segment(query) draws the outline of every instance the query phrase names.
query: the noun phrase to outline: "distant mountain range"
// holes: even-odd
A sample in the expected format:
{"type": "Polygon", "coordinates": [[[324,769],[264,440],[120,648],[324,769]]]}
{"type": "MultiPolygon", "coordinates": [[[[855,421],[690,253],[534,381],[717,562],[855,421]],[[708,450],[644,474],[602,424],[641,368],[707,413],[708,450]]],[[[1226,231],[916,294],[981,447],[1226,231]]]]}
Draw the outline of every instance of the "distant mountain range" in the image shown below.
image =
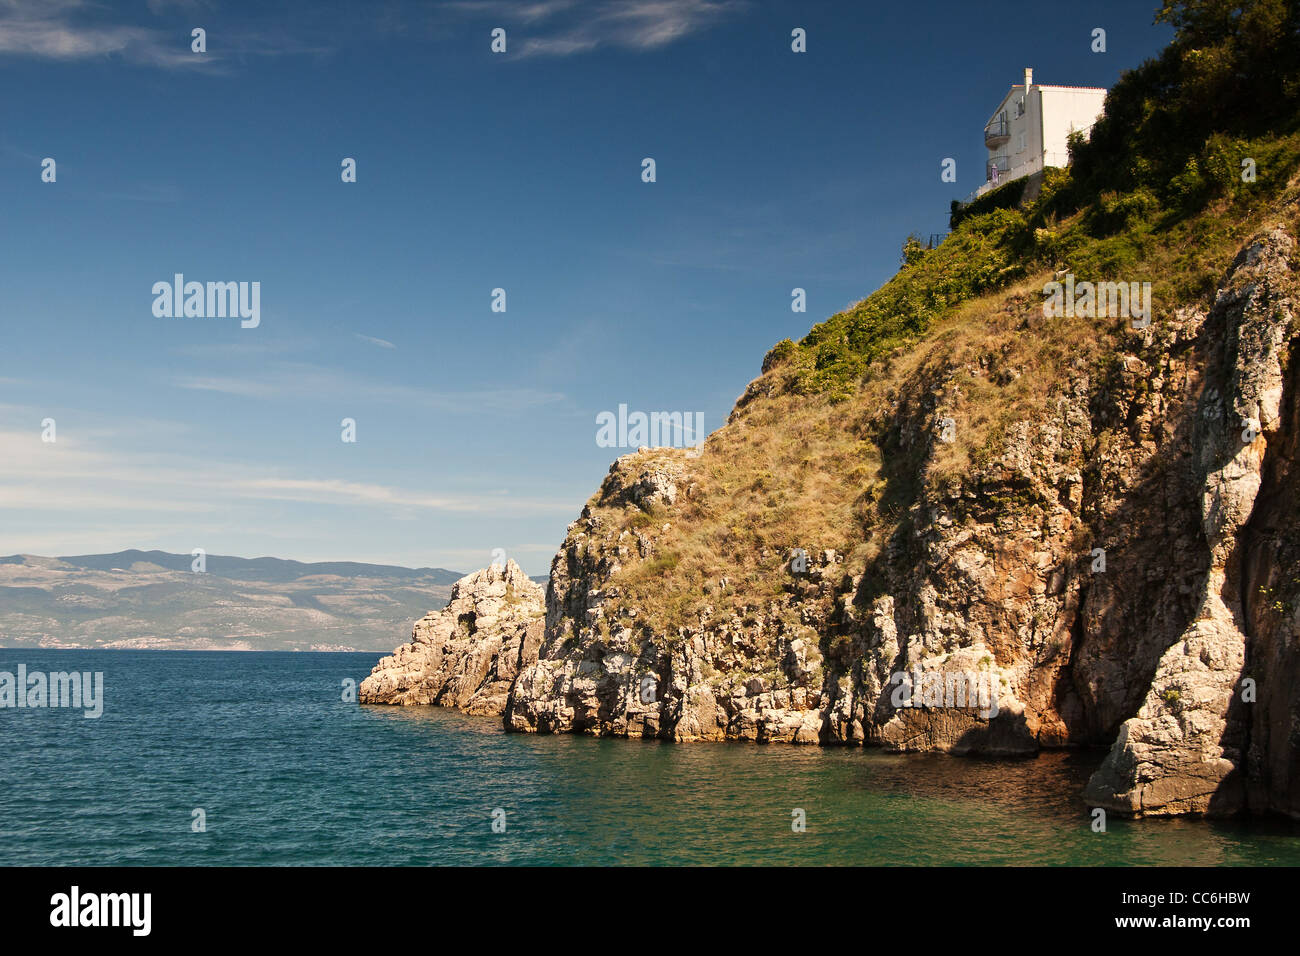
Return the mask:
{"type": "Polygon", "coordinates": [[[431,610],[440,609],[449,598],[451,585],[464,574],[443,568],[416,568],[348,562],[307,563],[270,557],[251,558],[207,554],[203,573],[191,571],[193,556],[159,551],[129,550],[115,553],[58,557],[15,555],[0,558],[0,646],[273,650],[389,650],[408,639],[413,622],[431,610]]]}
{"type": "MultiPolygon", "coordinates": [[[[324,562],[308,563],[271,557],[249,558],[215,555],[206,555],[206,572],[241,581],[282,582],[298,580],[306,576],[323,575],[350,577],[382,577],[387,579],[409,581],[430,579],[449,585],[464,575],[460,572],[439,568],[411,568],[353,562],[324,562]]],[[[127,570],[138,564],[154,565],[159,568],[190,573],[194,559],[191,555],[131,549],[115,553],[59,557],[51,559],[25,555],[16,555],[0,558],[0,565],[54,560],[77,568],[102,571],[127,570]]]]}

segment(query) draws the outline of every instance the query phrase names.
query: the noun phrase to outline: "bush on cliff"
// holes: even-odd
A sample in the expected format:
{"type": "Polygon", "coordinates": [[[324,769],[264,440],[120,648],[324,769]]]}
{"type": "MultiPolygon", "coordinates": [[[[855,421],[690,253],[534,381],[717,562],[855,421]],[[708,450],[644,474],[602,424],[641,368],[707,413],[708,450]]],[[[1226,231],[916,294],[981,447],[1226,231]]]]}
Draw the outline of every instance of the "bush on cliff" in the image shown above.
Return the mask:
{"type": "Polygon", "coordinates": [[[1012,183],[963,208],[953,219],[953,233],[936,249],[908,257],[897,275],[869,297],[812,328],[798,344],[782,342],[766,357],[764,371],[783,366],[785,388],[802,395],[823,394],[836,403],[852,395],[874,364],[920,338],[957,305],[1042,271],[1061,269],[1103,278],[1161,281],[1165,301],[1208,295],[1223,255],[1240,238],[1249,215],[1283,191],[1296,166],[1300,123],[1300,11],[1295,0],[1255,0],[1246,4],[1218,0],[1179,0],[1163,4],[1156,18],[1177,27],[1177,37],[1160,56],[1125,74],[1107,96],[1104,114],[1086,141],[1077,137],[1071,142],[1072,164],[1067,170],[1051,170],[1038,197],[1023,210],[1017,208],[1023,184],[1012,183]]]}
{"type": "MultiPolygon", "coordinates": [[[[1058,270],[1096,281],[1151,281],[1155,323],[1180,306],[1204,306],[1240,245],[1277,211],[1300,162],[1300,140],[1296,112],[1300,58],[1273,63],[1295,47],[1295,4],[1264,1],[1265,15],[1225,14],[1231,4],[1191,1],[1162,7],[1160,17],[1180,28],[1179,38],[1157,59],[1125,75],[1112,92],[1090,142],[1074,141],[1075,166],[1048,174],[1036,199],[1023,208],[997,201],[967,208],[948,239],[933,250],[908,243],[900,271],[872,295],[813,327],[801,340],[776,343],[727,425],[710,436],[698,459],[688,461],[674,518],[641,522],[658,559],[631,560],[611,580],[622,589],[606,608],[612,621],[622,607],[640,609],[636,627],[672,642],[679,628],[721,618],[745,621],[831,600],[818,584],[789,574],[792,549],[836,551],[844,574],[862,577],[862,593],[871,596],[881,560],[907,565],[912,517],[927,491],[960,482],[1000,454],[1011,424],[1043,416],[1057,392],[1082,366],[1102,382],[1131,332],[1127,318],[1044,318],[1042,287],[1058,270]],[[957,420],[956,440],[937,446],[917,436],[943,416],[957,420]],[[1259,117],[1238,117],[1233,111],[1266,88],[1274,98],[1259,117]],[[1197,97],[1195,126],[1179,118],[1197,97]],[[1254,180],[1242,177],[1244,158],[1253,160],[1254,180]],[[1264,62],[1263,79],[1241,72],[1264,62]],[[1192,81],[1199,93],[1178,92],[1178,84],[1192,81]]],[[[640,518],[628,508],[602,508],[593,500],[592,509],[619,529],[640,518]]],[[[1023,511],[1034,503],[1009,499],[994,506],[1023,511]]],[[[807,625],[797,614],[787,622],[792,631],[807,625]]]]}

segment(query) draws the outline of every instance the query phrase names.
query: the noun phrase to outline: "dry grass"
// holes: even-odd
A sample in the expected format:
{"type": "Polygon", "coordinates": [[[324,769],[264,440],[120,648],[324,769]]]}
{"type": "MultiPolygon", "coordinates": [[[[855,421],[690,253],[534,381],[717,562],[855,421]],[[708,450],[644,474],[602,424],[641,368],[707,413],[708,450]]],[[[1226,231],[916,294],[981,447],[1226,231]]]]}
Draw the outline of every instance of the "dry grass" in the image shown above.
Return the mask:
{"type": "Polygon", "coordinates": [[[687,474],[678,487],[689,490],[671,510],[652,516],[633,508],[593,509],[619,526],[638,530],[655,542],[655,552],[644,561],[632,561],[610,581],[623,589],[625,598],[610,605],[640,607],[643,621],[658,633],[673,634],[678,626],[698,622],[703,612],[746,614],[780,597],[792,579],[786,571],[792,550],[800,547],[810,554],[830,547],[843,552],[862,537],[854,509],[863,487],[878,478],[880,461],[876,447],[846,427],[843,407],[834,408],[825,399],[780,395],[757,404],[745,418],[725,426],[710,437],[699,458],[686,460],[687,474]]]}
{"type": "MultiPolygon", "coordinates": [[[[609,581],[623,592],[606,606],[611,618],[623,607],[638,608],[637,624],[671,640],[681,626],[698,626],[704,618],[777,614],[796,626],[799,607],[814,599],[805,581],[789,574],[790,555],[796,547],[812,555],[829,548],[845,556],[844,573],[863,574],[927,488],[959,481],[999,452],[1010,423],[1042,419],[1075,366],[1094,371],[1127,337],[1127,319],[1044,318],[1042,289],[1052,270],[1043,268],[1018,283],[961,304],[933,323],[920,340],[873,362],[846,402],[841,395],[795,394],[796,366],[779,363],[757,381],[761,393],[745,402],[735,419],[710,436],[698,458],[667,449],[647,452],[646,463],[671,459],[687,469],[676,506],[651,516],[635,508],[591,507],[616,527],[637,531],[654,541],[654,553],[645,561],[633,556],[609,581]],[[915,432],[945,417],[955,419],[955,440],[950,444],[927,442],[915,432]],[[917,403],[933,397],[933,408],[917,403]]],[[[1154,281],[1155,321],[1211,291],[1242,241],[1268,221],[1269,209],[1233,210],[1222,204],[1157,236],[1136,236],[1116,254],[1109,239],[1064,248],[1056,266],[1096,280],[1154,281]]],[[[1055,244],[1077,224],[1052,222],[1047,244],[1055,244]]]]}
{"type": "Polygon", "coordinates": [[[781,391],[750,401],[742,416],[711,435],[699,458],[685,459],[687,475],[678,486],[692,488],[670,511],[650,516],[634,508],[594,508],[617,526],[640,531],[656,543],[653,556],[629,562],[611,581],[624,595],[610,602],[610,612],[622,606],[639,608],[638,622],[671,637],[680,626],[697,625],[708,610],[715,617],[784,610],[782,598],[800,587],[789,571],[790,556],[797,547],[813,555],[830,548],[845,556],[844,572],[859,575],[893,533],[922,487],[906,477],[912,465],[938,480],[965,472],[1007,422],[1040,414],[1071,361],[1099,352],[1107,335],[1087,319],[1057,319],[1059,335],[1048,334],[1041,310],[1042,277],[958,308],[920,346],[898,352],[862,384],[849,404],[781,391]],[[943,383],[941,412],[956,418],[958,441],[940,448],[933,462],[889,462],[882,435],[895,424],[900,394],[916,381],[943,383]]]}

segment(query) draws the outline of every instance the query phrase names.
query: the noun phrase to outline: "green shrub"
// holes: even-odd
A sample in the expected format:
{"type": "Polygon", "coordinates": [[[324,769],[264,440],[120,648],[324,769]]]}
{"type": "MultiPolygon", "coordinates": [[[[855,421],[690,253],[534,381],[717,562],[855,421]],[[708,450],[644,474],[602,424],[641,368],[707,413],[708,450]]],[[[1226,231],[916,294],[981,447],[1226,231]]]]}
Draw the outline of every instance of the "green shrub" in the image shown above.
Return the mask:
{"type": "Polygon", "coordinates": [[[929,250],[924,242],[918,237],[914,235],[908,235],[902,247],[901,258],[903,267],[911,266],[920,262],[929,250]]]}
{"type": "Polygon", "coordinates": [[[772,369],[790,360],[797,353],[798,348],[792,340],[786,338],[777,343],[764,357],[762,365],[762,372],[766,373],[772,369]]]}
{"type": "Polygon", "coordinates": [[[953,204],[951,236],[933,250],[912,235],[904,241],[900,271],[864,301],[815,325],[798,343],[782,340],[764,358],[763,372],[788,366],[783,382],[796,394],[820,394],[837,403],[851,397],[872,368],[924,335],[961,303],[1004,287],[1032,273],[1062,267],[1097,278],[1129,277],[1157,282],[1162,301],[1186,301],[1207,295],[1221,269],[1224,250],[1240,237],[1246,210],[1283,190],[1297,163],[1300,122],[1300,14],[1295,0],[1258,0],[1244,8],[1227,0],[1167,0],[1156,17],[1178,28],[1177,39],[1158,57],[1123,75],[1107,95],[1104,113],[1087,138],[1070,136],[1071,168],[1044,170],[1038,197],[1022,209],[1028,177],[1010,182],[967,205],[953,204]],[[1257,182],[1242,181],[1242,160],[1255,160],[1257,182]],[[1251,99],[1268,92],[1267,103],[1251,99]]]}

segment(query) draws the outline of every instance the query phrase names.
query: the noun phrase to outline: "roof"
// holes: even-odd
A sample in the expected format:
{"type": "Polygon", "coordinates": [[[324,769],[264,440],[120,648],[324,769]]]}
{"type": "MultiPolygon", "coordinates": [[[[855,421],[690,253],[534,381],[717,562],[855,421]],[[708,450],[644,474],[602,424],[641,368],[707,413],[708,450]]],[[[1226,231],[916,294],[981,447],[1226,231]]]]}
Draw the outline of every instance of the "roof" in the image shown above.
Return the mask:
{"type": "MultiPolygon", "coordinates": [[[[1107,93],[1109,89],[1102,87],[1094,87],[1059,85],[1040,84],[1032,84],[1041,90],[1062,90],[1091,91],[1107,93]]],[[[1024,92],[1026,88],[1024,84],[1015,84],[1010,87],[986,122],[986,126],[994,120],[1002,110],[1008,99],[1018,91],[1024,92]]]]}

